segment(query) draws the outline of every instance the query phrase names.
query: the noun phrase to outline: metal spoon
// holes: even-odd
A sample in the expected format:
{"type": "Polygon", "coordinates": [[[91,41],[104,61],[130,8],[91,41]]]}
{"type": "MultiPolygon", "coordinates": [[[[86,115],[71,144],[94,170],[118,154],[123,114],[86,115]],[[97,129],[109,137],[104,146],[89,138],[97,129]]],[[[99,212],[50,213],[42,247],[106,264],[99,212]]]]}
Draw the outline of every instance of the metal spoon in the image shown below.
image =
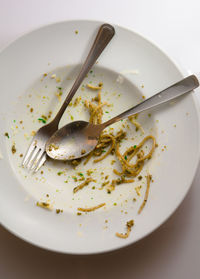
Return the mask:
{"type": "Polygon", "coordinates": [[[162,91],[156,94],[137,105],[132,108],[105,122],[97,125],[91,124],[86,121],[76,121],[68,124],[63,127],[55,132],[47,142],[46,147],[46,151],[49,156],[54,159],[63,160],[70,160],[79,158],[84,156],[91,152],[94,149],[98,142],[98,139],[102,131],[108,126],[114,123],[130,116],[146,110],[164,103],[168,101],[172,100],[182,95],[191,91],[199,86],[199,81],[195,75],[191,75],[162,91]]]}

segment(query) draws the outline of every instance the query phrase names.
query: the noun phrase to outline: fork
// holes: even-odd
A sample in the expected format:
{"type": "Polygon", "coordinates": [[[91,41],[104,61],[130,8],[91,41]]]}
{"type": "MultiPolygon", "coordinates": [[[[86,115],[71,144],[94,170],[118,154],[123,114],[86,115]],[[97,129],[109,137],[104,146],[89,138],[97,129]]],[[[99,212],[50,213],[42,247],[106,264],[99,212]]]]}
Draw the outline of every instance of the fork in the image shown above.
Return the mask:
{"type": "Polygon", "coordinates": [[[54,119],[48,124],[42,127],[38,130],[31,143],[26,153],[22,163],[22,166],[34,172],[37,172],[47,159],[47,155],[45,150],[45,146],[48,139],[54,134],[57,129],[58,131],[58,125],[61,118],[66,109],[86,75],[94,64],[102,52],[115,34],[115,30],[114,27],[108,24],[104,24],[100,26],[100,27],[96,37],[88,55],[74,83],[63,104],[54,119]]]}

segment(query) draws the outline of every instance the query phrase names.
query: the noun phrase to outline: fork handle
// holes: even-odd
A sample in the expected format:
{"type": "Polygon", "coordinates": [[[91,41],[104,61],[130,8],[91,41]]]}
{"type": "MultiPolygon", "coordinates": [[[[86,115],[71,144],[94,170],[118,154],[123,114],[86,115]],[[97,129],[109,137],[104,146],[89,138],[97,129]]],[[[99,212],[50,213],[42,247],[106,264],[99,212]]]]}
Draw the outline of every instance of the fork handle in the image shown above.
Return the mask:
{"type": "Polygon", "coordinates": [[[74,83],[63,104],[60,109],[53,121],[54,123],[58,125],[60,120],[68,105],[69,104],[86,75],[94,64],[104,49],[110,41],[114,35],[115,31],[114,27],[108,24],[102,24],[100,28],[94,42],[88,55],[81,69],[79,74],[74,83]]]}

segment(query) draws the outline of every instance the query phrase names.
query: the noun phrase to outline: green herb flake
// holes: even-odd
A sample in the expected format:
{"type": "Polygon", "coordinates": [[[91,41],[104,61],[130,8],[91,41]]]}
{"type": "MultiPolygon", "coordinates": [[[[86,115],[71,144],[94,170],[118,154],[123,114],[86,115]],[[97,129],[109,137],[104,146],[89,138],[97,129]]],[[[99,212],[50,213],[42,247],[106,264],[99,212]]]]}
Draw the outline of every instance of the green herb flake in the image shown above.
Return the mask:
{"type": "Polygon", "coordinates": [[[116,202],[112,205],[116,206],[118,204],[116,202]]]}
{"type": "Polygon", "coordinates": [[[93,73],[92,69],[90,72],[91,73],[93,73]]]}
{"type": "Polygon", "coordinates": [[[93,186],[92,188],[94,191],[95,187],[95,186],[93,186]]]}
{"type": "Polygon", "coordinates": [[[107,111],[105,111],[105,113],[110,113],[107,111]]]}
{"type": "Polygon", "coordinates": [[[7,131],[4,135],[9,139],[10,138],[8,133],[7,131]]]}
{"type": "Polygon", "coordinates": [[[107,151],[103,150],[102,150],[103,153],[107,151]]]}
{"type": "Polygon", "coordinates": [[[68,183],[67,179],[66,181],[65,179],[64,183],[68,183]]]}
{"type": "Polygon", "coordinates": [[[57,89],[62,90],[62,87],[56,87],[57,89]]]}
{"type": "Polygon", "coordinates": [[[62,172],[61,171],[56,174],[59,176],[64,173],[62,172]]]}
{"type": "Polygon", "coordinates": [[[16,123],[16,120],[13,120],[14,123],[16,123]]]}
{"type": "Polygon", "coordinates": [[[74,118],[71,114],[71,118],[70,116],[71,120],[74,120],[74,118]]]}
{"type": "Polygon", "coordinates": [[[76,183],[77,181],[78,180],[76,176],[72,176],[72,178],[73,178],[76,183]]]}
{"type": "Polygon", "coordinates": [[[38,118],[38,121],[40,121],[45,124],[46,122],[46,120],[42,118],[38,118]]]}
{"type": "Polygon", "coordinates": [[[123,122],[123,119],[120,121],[123,122]]]}
{"type": "Polygon", "coordinates": [[[135,148],[138,146],[134,145],[134,149],[135,148]]]}
{"type": "Polygon", "coordinates": [[[127,156],[125,155],[124,159],[127,160],[127,156]]]}
{"type": "Polygon", "coordinates": [[[149,112],[148,117],[151,117],[151,114],[149,112]]]}
{"type": "Polygon", "coordinates": [[[83,177],[85,175],[82,173],[78,173],[78,175],[83,177]]]}

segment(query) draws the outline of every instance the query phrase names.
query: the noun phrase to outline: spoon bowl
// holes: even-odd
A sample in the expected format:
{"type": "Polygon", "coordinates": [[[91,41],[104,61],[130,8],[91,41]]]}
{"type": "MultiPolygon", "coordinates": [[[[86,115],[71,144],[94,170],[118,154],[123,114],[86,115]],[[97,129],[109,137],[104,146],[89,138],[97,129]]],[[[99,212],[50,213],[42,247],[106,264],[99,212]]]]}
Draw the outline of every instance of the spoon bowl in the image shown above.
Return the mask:
{"type": "Polygon", "coordinates": [[[71,160],[83,157],[92,151],[98,143],[98,139],[102,128],[100,130],[100,125],[93,125],[86,121],[74,121],[63,127],[55,132],[51,138],[47,141],[46,146],[46,151],[49,157],[59,160],[71,160]]]}

